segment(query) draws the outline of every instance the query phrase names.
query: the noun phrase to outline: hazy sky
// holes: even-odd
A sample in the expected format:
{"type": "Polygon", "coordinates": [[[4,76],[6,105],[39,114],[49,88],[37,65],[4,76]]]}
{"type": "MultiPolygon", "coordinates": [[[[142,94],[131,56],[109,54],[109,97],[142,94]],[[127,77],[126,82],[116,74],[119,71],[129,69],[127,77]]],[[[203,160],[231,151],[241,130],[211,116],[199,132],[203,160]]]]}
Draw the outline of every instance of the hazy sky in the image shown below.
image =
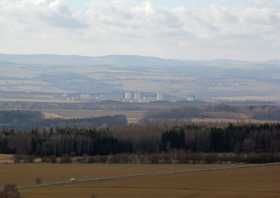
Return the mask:
{"type": "Polygon", "coordinates": [[[0,53],[48,53],[90,55],[95,56],[113,54],[133,54],[185,59],[214,59],[221,58],[253,60],[280,59],[280,6],[280,0],[0,0],[0,53]]]}

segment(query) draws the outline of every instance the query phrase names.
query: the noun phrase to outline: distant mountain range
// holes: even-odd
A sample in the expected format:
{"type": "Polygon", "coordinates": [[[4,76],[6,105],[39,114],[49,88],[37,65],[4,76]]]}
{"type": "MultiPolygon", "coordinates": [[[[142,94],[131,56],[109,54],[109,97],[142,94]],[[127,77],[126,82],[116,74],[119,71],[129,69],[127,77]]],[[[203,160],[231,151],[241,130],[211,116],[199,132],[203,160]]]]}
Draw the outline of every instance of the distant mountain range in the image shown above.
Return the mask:
{"type": "Polygon", "coordinates": [[[275,64],[279,64],[280,60],[274,60],[263,62],[256,62],[233,60],[222,59],[205,61],[195,60],[184,60],[166,59],[155,57],[146,56],[130,55],[113,55],[93,57],[88,56],[68,55],[41,54],[35,55],[20,55],[4,54],[0,54],[0,61],[2,63],[26,64],[31,65],[58,65],[63,66],[67,65],[86,66],[103,65],[126,66],[131,66],[135,67],[139,66],[191,66],[195,65],[214,66],[221,66],[225,67],[227,66],[250,65],[254,65],[275,64]]]}
{"type": "Polygon", "coordinates": [[[50,55],[46,54],[36,55],[18,55],[0,54],[0,91],[27,92],[34,92],[38,91],[71,93],[75,92],[88,93],[132,91],[161,93],[176,98],[183,99],[194,95],[201,99],[228,100],[280,100],[279,88],[280,78],[280,60],[274,60],[263,62],[255,62],[232,60],[217,60],[201,61],[162,59],[163,58],[131,55],[115,55],[95,57],[69,55],[50,55]]]}
{"type": "Polygon", "coordinates": [[[53,65],[57,66],[58,65],[63,66],[67,65],[86,66],[103,65],[126,66],[181,66],[186,65],[187,62],[177,60],[163,59],[154,57],[150,57],[130,55],[114,55],[95,57],[84,56],[70,55],[47,55],[49,54],[41,55],[18,55],[0,54],[0,62],[5,63],[25,64],[34,65],[53,65]]]}

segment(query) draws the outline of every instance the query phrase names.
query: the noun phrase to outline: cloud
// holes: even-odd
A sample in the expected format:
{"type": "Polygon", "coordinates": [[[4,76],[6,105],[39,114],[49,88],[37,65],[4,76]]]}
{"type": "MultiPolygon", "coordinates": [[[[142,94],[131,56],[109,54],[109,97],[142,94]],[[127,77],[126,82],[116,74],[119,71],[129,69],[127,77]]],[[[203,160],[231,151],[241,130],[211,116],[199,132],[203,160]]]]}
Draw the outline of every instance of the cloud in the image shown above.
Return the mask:
{"type": "Polygon", "coordinates": [[[0,15],[10,21],[15,23],[19,23],[19,25],[31,26],[38,25],[38,23],[42,24],[49,25],[56,27],[67,28],[79,28],[86,27],[87,24],[80,20],[78,15],[72,11],[64,0],[0,0],[0,15]]]}
{"type": "Polygon", "coordinates": [[[201,58],[218,58],[222,53],[223,58],[276,58],[280,45],[280,39],[278,35],[280,28],[280,10],[274,0],[248,0],[248,4],[238,7],[227,6],[218,3],[208,6],[188,7],[186,3],[168,8],[163,8],[151,0],[91,0],[86,9],[73,9],[67,0],[0,0],[0,41],[10,41],[10,46],[6,48],[12,51],[24,41],[19,42],[16,38],[25,38],[29,43],[25,49],[29,51],[40,49],[37,41],[48,52],[74,53],[92,55],[118,53],[139,53],[145,55],[170,56],[180,58],[188,57],[201,58]],[[60,40],[60,44],[53,43],[60,40]]]}
{"type": "MultiPolygon", "coordinates": [[[[247,34],[257,34],[263,37],[270,36],[266,34],[277,34],[279,29],[280,17],[280,11],[269,6],[256,7],[256,6],[246,7],[242,9],[217,6],[217,5],[205,8],[193,9],[189,9],[183,6],[172,8],[168,10],[157,8],[149,1],[140,2],[121,0],[112,0],[110,1],[105,1],[102,6],[94,4],[92,5],[93,20],[95,20],[95,24],[105,27],[114,29],[119,28],[119,29],[132,30],[136,33],[143,34],[144,31],[157,35],[167,31],[173,31],[178,33],[183,32],[188,32],[199,38],[212,38],[218,36],[247,34]]],[[[266,1],[270,5],[272,1],[266,1]]],[[[258,0],[255,5],[259,5],[258,0]]]]}

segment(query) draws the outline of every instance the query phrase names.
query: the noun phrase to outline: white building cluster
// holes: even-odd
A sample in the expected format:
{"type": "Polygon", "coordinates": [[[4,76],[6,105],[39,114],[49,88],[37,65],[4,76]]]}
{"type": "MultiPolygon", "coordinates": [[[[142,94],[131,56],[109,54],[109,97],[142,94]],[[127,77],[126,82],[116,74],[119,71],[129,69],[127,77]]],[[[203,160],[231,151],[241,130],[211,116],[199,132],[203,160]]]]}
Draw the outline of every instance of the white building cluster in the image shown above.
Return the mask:
{"type": "Polygon", "coordinates": [[[126,91],[124,92],[123,101],[126,102],[135,102],[144,103],[148,102],[161,101],[165,99],[161,93],[147,93],[135,91],[126,91]]]}

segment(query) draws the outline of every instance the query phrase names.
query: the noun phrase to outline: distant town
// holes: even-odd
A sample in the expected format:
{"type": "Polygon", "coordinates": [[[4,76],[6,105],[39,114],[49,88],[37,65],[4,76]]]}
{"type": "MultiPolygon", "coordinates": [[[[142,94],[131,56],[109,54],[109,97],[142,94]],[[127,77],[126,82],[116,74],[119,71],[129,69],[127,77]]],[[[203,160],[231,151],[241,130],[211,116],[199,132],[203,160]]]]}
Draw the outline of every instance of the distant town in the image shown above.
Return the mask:
{"type": "Polygon", "coordinates": [[[197,100],[196,96],[192,95],[187,97],[178,97],[171,95],[164,94],[159,92],[152,92],[130,91],[109,92],[99,93],[58,93],[36,92],[6,92],[0,91],[1,101],[23,101],[46,102],[72,102],[70,103],[77,102],[93,102],[108,101],[108,100],[133,103],[146,103],[160,101],[193,101],[197,100]]]}

